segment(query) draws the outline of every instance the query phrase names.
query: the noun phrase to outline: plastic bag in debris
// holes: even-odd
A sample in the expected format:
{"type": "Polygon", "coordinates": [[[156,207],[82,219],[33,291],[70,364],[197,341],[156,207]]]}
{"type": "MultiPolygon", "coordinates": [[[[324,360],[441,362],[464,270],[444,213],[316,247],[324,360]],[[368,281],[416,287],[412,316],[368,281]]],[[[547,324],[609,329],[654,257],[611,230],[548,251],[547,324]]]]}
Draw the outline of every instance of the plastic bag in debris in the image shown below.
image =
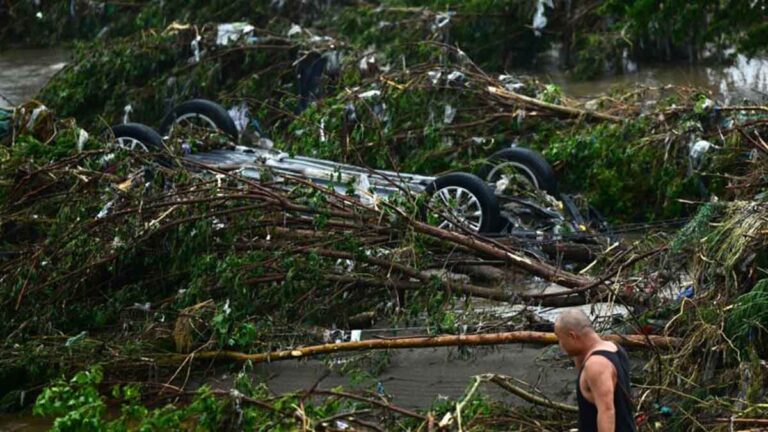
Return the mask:
{"type": "Polygon", "coordinates": [[[287,33],[287,37],[291,37],[295,35],[303,33],[302,32],[302,27],[296,24],[292,24],[290,28],[287,33]]]}
{"type": "Polygon", "coordinates": [[[525,84],[515,77],[511,75],[505,75],[498,75],[498,79],[506,90],[510,91],[515,92],[523,88],[525,84]]]}
{"type": "Polygon", "coordinates": [[[37,102],[32,101],[20,106],[16,108],[14,115],[14,127],[17,135],[26,134],[32,135],[39,140],[46,142],[50,140],[55,133],[55,118],[51,111],[45,106],[37,102]]]}
{"type": "Polygon", "coordinates": [[[251,33],[255,30],[255,27],[245,22],[237,22],[233,23],[218,24],[217,28],[217,33],[216,44],[220,46],[225,46],[240,39],[240,38],[251,33]]]}
{"type": "Polygon", "coordinates": [[[450,22],[452,16],[456,13],[452,11],[447,12],[440,12],[435,15],[435,19],[431,26],[432,33],[448,25],[450,22]]]}
{"type": "Polygon", "coordinates": [[[538,0],[536,7],[536,11],[534,15],[533,20],[532,27],[536,36],[540,36],[541,34],[540,30],[544,29],[546,26],[548,21],[545,15],[545,6],[548,6],[550,8],[554,8],[553,0],[538,0]]]}
{"type": "Polygon", "coordinates": [[[443,120],[445,124],[451,124],[453,121],[457,112],[457,109],[453,107],[449,104],[446,104],[444,110],[444,116],[443,120]]]}
{"type": "Polygon", "coordinates": [[[376,193],[370,191],[371,187],[369,178],[367,174],[360,174],[357,179],[354,186],[355,194],[363,205],[376,209],[379,198],[376,193]]]}
{"type": "Polygon", "coordinates": [[[249,110],[247,105],[244,101],[239,105],[234,106],[228,110],[228,114],[232,119],[238,131],[238,132],[242,132],[248,124],[249,120],[249,110]]]}
{"type": "Polygon", "coordinates": [[[449,83],[463,85],[467,80],[466,75],[463,73],[459,71],[452,71],[446,78],[448,82],[449,83]]]}

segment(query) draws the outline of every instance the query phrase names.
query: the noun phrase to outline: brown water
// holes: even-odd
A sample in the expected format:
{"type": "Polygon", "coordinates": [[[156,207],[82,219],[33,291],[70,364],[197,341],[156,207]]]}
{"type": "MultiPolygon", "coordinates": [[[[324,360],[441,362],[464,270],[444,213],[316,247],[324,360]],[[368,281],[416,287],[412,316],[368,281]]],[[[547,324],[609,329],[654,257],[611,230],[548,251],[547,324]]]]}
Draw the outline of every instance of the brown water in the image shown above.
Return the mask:
{"type": "Polygon", "coordinates": [[[43,85],[57,72],[65,66],[70,54],[68,50],[60,48],[46,48],[44,49],[13,49],[0,51],[0,107],[6,107],[16,105],[34,97],[43,85]]]}
{"type": "Polygon", "coordinates": [[[6,414],[0,415],[0,432],[39,432],[49,430],[52,424],[51,420],[34,416],[29,413],[22,413],[18,414],[6,414]]]}
{"type": "Polygon", "coordinates": [[[713,66],[677,64],[641,65],[630,65],[628,73],[604,77],[594,80],[574,80],[562,71],[551,69],[537,73],[543,80],[557,83],[566,95],[577,98],[588,98],[598,96],[615,87],[630,87],[638,84],[647,86],[658,87],[669,85],[698,87],[711,90],[718,99],[730,104],[740,103],[744,99],[755,101],[764,101],[768,99],[768,58],[749,58],[739,55],[732,65],[713,66]]]}

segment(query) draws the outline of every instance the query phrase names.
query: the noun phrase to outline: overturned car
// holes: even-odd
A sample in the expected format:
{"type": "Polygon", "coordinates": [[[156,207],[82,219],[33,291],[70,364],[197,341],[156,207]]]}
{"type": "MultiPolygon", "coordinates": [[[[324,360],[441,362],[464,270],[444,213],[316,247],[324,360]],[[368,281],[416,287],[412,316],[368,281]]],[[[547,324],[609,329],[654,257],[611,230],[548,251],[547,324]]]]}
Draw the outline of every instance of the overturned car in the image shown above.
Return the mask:
{"type": "MultiPolygon", "coordinates": [[[[507,235],[559,238],[566,236],[589,237],[606,229],[604,221],[596,211],[584,203],[578,204],[572,196],[560,193],[553,169],[541,155],[533,150],[517,147],[509,147],[492,154],[484,161],[477,173],[456,172],[438,176],[432,176],[373,169],[303,156],[293,156],[273,148],[272,142],[257,131],[250,145],[240,145],[242,134],[225,108],[211,101],[196,99],[179,104],[162,121],[159,133],[147,126],[135,123],[120,124],[111,128],[118,146],[132,150],[151,151],[164,145],[164,136],[168,137],[175,131],[216,131],[227,138],[227,145],[205,151],[192,152],[189,144],[182,145],[183,159],[203,167],[235,169],[245,177],[261,179],[266,169],[275,178],[282,176],[297,176],[345,194],[353,184],[355,197],[367,205],[376,205],[377,201],[398,193],[427,195],[424,217],[442,228],[468,231],[488,236],[507,235]]],[[[192,135],[184,139],[193,140],[192,135]]]]}

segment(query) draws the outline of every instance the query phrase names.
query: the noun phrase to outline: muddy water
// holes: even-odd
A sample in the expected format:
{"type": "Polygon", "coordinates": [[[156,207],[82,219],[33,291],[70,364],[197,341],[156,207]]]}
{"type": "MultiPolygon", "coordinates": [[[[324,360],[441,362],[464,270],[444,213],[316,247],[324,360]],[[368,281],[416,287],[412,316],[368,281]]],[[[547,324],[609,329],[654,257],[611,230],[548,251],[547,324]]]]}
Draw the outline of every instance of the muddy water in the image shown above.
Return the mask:
{"type": "Polygon", "coordinates": [[[638,84],[655,87],[670,85],[691,86],[710,89],[718,99],[730,104],[736,104],[745,99],[753,101],[768,101],[768,58],[749,58],[739,55],[732,65],[722,66],[689,65],[683,64],[637,65],[631,64],[629,68],[630,72],[619,75],[609,76],[594,80],[574,80],[561,71],[552,68],[533,74],[538,76],[546,82],[550,81],[558,84],[566,95],[578,98],[587,98],[597,96],[615,87],[628,87],[638,84]]]}
{"type": "MultiPolygon", "coordinates": [[[[490,348],[486,347],[467,349],[460,353],[456,348],[433,348],[390,351],[390,360],[374,381],[368,380],[359,385],[349,377],[336,372],[344,361],[355,360],[356,355],[338,358],[332,366],[317,360],[299,361],[287,361],[257,365],[253,372],[254,377],[267,384],[272,391],[279,393],[304,390],[310,387],[328,371],[329,375],[322,380],[318,388],[327,389],[341,385],[348,389],[369,390],[375,386],[392,397],[392,404],[415,409],[428,407],[437,399],[448,397],[454,399],[461,397],[476,375],[491,373],[509,375],[535,385],[553,400],[575,403],[574,382],[576,375],[569,361],[558,354],[558,346],[546,347],[518,345],[508,345],[490,348]]],[[[523,403],[491,384],[482,387],[479,391],[496,399],[519,405],[523,403]]],[[[226,389],[231,388],[232,375],[222,374],[209,381],[213,387],[226,389]]]]}
{"type": "Polygon", "coordinates": [[[0,52],[0,107],[17,105],[35,96],[39,89],[57,72],[64,67],[69,59],[69,51],[61,48],[48,48],[44,49],[12,49],[0,52]]]}

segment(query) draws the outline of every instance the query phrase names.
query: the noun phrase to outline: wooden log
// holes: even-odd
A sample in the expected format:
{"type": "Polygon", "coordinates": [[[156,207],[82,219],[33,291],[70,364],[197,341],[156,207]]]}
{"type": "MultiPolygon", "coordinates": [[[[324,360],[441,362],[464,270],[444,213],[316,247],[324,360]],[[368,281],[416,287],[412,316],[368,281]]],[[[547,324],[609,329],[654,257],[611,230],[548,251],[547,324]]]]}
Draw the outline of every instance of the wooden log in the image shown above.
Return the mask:
{"type": "MultiPolygon", "coordinates": [[[[257,363],[304,358],[324,354],[353,351],[358,351],[382,349],[398,349],[440,347],[449,346],[475,346],[526,343],[549,345],[558,343],[555,333],[525,331],[486,334],[462,335],[449,335],[430,337],[411,337],[396,339],[378,339],[353,342],[336,343],[311,346],[272,352],[251,354],[232,351],[207,351],[194,354],[195,359],[215,359],[257,363]]],[[[679,345],[679,339],[670,337],[638,335],[605,335],[602,339],[622,344],[626,347],[635,348],[647,348],[651,346],[662,348],[671,348],[679,345]]],[[[175,354],[168,355],[173,362],[184,359],[188,356],[175,354]]]]}
{"type": "Polygon", "coordinates": [[[623,119],[619,117],[593,111],[564,106],[550,103],[526,96],[498,87],[488,85],[487,89],[490,93],[506,99],[511,99],[521,104],[540,108],[575,117],[588,117],[601,120],[620,123],[623,119]]]}
{"type": "Polygon", "coordinates": [[[487,256],[509,263],[536,276],[569,288],[578,288],[594,285],[594,278],[576,275],[551,265],[505,250],[501,247],[488,241],[483,241],[477,238],[450,231],[443,230],[419,221],[410,221],[415,231],[456,244],[461,245],[487,256]]]}
{"type": "Polygon", "coordinates": [[[552,401],[543,397],[538,396],[510,383],[510,377],[495,374],[486,376],[483,378],[497,385],[503,389],[529,402],[546,407],[566,412],[577,413],[578,409],[577,407],[563,403],[552,401]]]}

